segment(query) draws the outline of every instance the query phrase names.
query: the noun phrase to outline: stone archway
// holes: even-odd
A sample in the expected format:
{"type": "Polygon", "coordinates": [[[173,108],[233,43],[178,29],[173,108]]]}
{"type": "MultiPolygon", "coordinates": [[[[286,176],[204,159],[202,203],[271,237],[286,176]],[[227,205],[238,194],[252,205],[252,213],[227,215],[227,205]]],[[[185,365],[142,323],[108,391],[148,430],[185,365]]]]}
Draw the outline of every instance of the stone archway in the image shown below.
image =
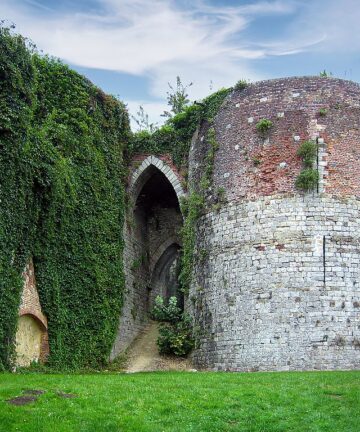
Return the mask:
{"type": "Polygon", "coordinates": [[[141,164],[133,173],[130,180],[130,184],[129,191],[133,198],[137,198],[140,191],[149,178],[149,167],[153,167],[159,170],[167,179],[172,186],[177,197],[179,202],[181,197],[185,194],[184,190],[179,179],[180,175],[177,175],[173,167],[170,167],[168,163],[165,162],[161,159],[155,156],[148,156],[143,160],[141,164]]]}
{"type": "Polygon", "coordinates": [[[166,283],[172,284],[174,289],[175,272],[181,246],[180,232],[183,222],[180,206],[180,200],[185,193],[181,184],[181,177],[174,166],[163,157],[145,156],[143,160],[136,160],[137,166],[130,177],[128,191],[129,201],[132,207],[128,210],[124,232],[125,244],[124,261],[126,288],[118,336],[113,349],[112,358],[125,349],[146,325],[149,319],[149,313],[156,294],[168,293],[166,283]]]}
{"type": "Polygon", "coordinates": [[[152,307],[155,295],[165,295],[172,290],[164,285],[168,283],[174,284],[177,275],[170,276],[170,268],[173,261],[178,259],[181,244],[179,232],[183,222],[179,203],[179,198],[183,192],[179,180],[167,170],[164,163],[155,162],[148,165],[143,163],[138,171],[139,175],[132,186],[132,195],[134,200],[133,215],[134,228],[132,232],[133,241],[137,244],[139,257],[136,261],[135,277],[146,286],[146,303],[143,310],[148,311],[152,307]],[[176,248],[170,247],[176,243],[176,248]]]}

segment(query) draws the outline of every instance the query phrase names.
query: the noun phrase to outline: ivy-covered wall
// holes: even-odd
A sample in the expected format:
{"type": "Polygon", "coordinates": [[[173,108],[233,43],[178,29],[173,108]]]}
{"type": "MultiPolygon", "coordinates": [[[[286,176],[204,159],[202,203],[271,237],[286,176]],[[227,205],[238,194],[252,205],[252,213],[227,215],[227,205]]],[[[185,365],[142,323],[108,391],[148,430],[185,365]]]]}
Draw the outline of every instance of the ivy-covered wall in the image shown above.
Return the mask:
{"type": "Polygon", "coordinates": [[[0,368],[9,368],[14,360],[14,341],[22,283],[21,275],[29,256],[33,257],[41,305],[48,318],[50,349],[49,363],[55,367],[70,368],[101,365],[107,360],[115,335],[121,308],[124,282],[122,260],[122,236],[124,205],[124,174],[123,151],[129,139],[130,132],[127,112],[123,104],[114,98],[104,94],[87,80],[58,61],[37,55],[25,39],[4,28],[0,28],[0,296],[0,368]]]}

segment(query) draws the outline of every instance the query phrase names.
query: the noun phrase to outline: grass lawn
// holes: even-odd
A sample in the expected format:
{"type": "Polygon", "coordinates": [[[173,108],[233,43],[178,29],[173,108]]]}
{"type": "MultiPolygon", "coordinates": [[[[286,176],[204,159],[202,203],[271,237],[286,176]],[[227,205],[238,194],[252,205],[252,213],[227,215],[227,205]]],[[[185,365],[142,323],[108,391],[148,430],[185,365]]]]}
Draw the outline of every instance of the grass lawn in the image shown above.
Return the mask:
{"type": "Polygon", "coordinates": [[[167,431],[195,431],[199,432],[216,431],[347,431],[360,432],[360,371],[347,372],[304,372],[282,373],[193,373],[169,372],[126,374],[52,375],[42,374],[0,374],[0,430],[8,432],[15,431],[49,431],[53,432],[76,431],[96,432],[103,431],[152,431],[156,432],[167,431]],[[46,390],[36,401],[24,406],[12,406],[6,400],[22,395],[24,390],[46,390]],[[66,398],[59,396],[58,392],[74,394],[78,397],[66,398]]]}

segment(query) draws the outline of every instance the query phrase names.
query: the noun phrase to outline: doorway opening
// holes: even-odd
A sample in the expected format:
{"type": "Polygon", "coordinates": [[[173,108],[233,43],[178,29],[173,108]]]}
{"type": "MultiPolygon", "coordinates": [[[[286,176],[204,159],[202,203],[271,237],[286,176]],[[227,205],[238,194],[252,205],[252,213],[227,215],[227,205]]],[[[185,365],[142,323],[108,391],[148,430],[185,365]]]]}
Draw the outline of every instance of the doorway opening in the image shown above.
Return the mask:
{"type": "Polygon", "coordinates": [[[137,242],[141,253],[138,259],[136,271],[138,277],[146,282],[146,310],[150,311],[158,294],[168,300],[172,296],[178,297],[178,303],[183,308],[183,298],[180,292],[178,281],[181,247],[180,232],[183,222],[177,195],[171,183],[164,173],[151,164],[141,175],[139,189],[134,209],[134,228],[133,235],[137,242]]]}

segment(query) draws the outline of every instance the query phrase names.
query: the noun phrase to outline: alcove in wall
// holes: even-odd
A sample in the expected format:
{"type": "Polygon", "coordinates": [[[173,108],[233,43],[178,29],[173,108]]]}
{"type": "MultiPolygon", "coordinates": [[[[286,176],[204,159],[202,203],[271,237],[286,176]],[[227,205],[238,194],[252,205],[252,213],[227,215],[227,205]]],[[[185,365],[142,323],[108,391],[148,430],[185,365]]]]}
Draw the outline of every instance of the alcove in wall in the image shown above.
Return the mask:
{"type": "Polygon", "coordinates": [[[42,361],[47,357],[47,330],[43,323],[35,316],[31,314],[24,314],[19,317],[18,322],[18,326],[16,336],[16,364],[19,366],[26,367],[32,365],[30,363],[42,361]]]}

